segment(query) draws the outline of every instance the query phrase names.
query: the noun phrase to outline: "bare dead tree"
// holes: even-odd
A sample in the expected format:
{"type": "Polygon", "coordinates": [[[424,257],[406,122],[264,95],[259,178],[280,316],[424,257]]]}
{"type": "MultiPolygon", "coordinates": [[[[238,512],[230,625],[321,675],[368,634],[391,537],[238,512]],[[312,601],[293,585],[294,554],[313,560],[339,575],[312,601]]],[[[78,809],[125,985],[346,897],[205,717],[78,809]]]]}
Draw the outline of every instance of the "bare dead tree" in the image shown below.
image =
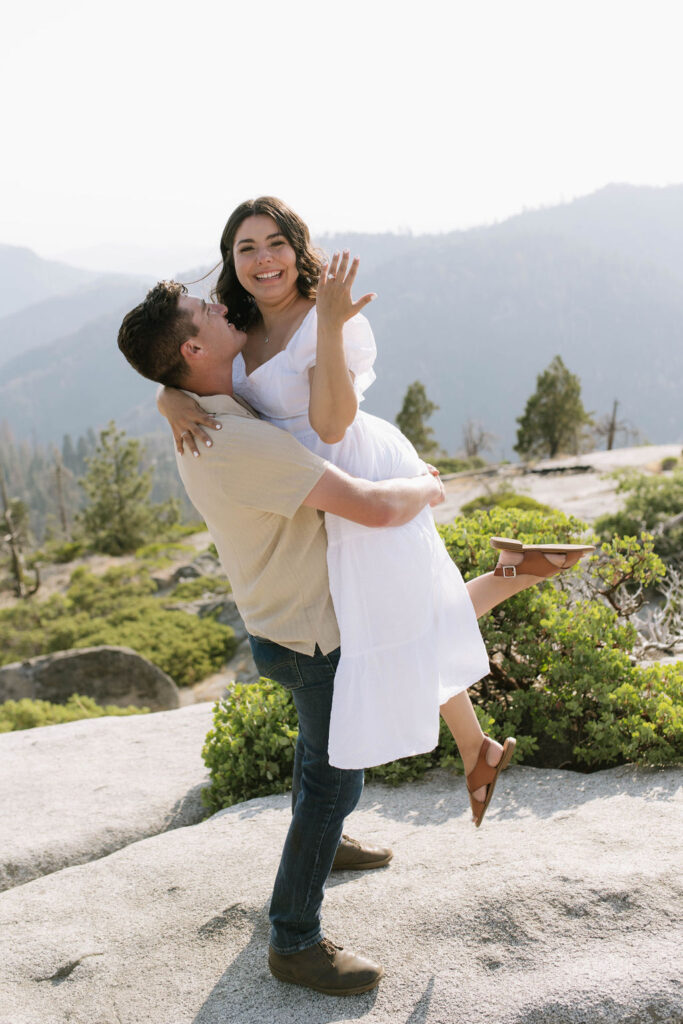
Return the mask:
{"type": "Polygon", "coordinates": [[[673,655],[676,648],[683,644],[683,574],[679,568],[669,565],[667,571],[667,575],[659,585],[662,603],[650,603],[645,606],[635,623],[641,640],[640,648],[644,651],[653,650],[673,655]]]}
{"type": "Polygon", "coordinates": [[[623,576],[612,585],[600,578],[599,571],[603,556],[599,550],[596,564],[588,570],[558,578],[557,585],[568,593],[572,601],[587,600],[600,600],[615,610],[620,620],[631,623],[636,628],[637,638],[633,650],[636,658],[645,658],[651,650],[671,655],[683,645],[683,572],[680,567],[668,564],[666,576],[657,583],[657,594],[654,601],[652,591],[639,582],[632,582],[626,588],[621,584],[629,582],[629,576],[623,576]]]}
{"type": "Polygon", "coordinates": [[[623,444],[636,443],[639,435],[638,430],[631,425],[628,420],[618,420],[617,413],[619,402],[615,399],[610,413],[597,420],[594,427],[594,433],[596,437],[605,439],[605,446],[608,451],[613,449],[617,437],[621,437],[623,444]]]}
{"type": "Polygon", "coordinates": [[[36,593],[40,585],[39,570],[35,568],[35,579],[33,585],[29,586],[26,581],[26,572],[19,530],[15,526],[13,513],[7,490],[3,467],[0,465],[0,494],[2,501],[4,525],[6,532],[2,539],[9,549],[10,555],[10,569],[14,582],[15,595],[20,598],[29,597],[36,593]]]}
{"type": "Polygon", "coordinates": [[[468,418],[465,422],[462,429],[462,444],[464,453],[468,458],[477,457],[482,451],[490,450],[494,442],[497,438],[494,434],[486,430],[480,422],[468,418]]]}
{"type": "Polygon", "coordinates": [[[54,452],[55,469],[56,487],[56,493],[61,526],[64,536],[68,539],[70,535],[69,525],[67,512],[64,495],[63,479],[65,471],[62,460],[61,454],[55,447],[54,452]]]}

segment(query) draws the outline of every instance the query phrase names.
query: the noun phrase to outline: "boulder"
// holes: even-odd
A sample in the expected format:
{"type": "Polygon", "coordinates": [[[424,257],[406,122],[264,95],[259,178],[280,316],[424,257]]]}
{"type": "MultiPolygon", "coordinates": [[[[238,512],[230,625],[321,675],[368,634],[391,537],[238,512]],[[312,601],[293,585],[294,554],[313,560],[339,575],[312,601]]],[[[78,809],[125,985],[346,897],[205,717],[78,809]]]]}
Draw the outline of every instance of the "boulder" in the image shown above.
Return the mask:
{"type": "Polygon", "coordinates": [[[225,672],[233,682],[248,683],[256,681],[261,677],[253,659],[249,643],[247,631],[234,599],[230,594],[213,600],[203,602],[197,611],[200,617],[210,615],[219,622],[232,628],[237,644],[233,657],[226,663],[225,672]]]}
{"type": "Polygon", "coordinates": [[[0,894],[1,1024],[310,1024],[320,1022],[385,1024],[680,1024],[683,1013],[679,974],[680,942],[675,925],[680,900],[681,770],[619,769],[588,775],[513,766],[501,779],[482,829],[472,827],[462,778],[435,772],[422,783],[393,788],[370,784],[347,827],[352,836],[392,845],[395,859],[383,870],[335,874],[328,883],[324,922],[329,937],[382,963],[387,973],[377,990],[355,997],[331,998],[275,981],[267,970],[268,902],[290,816],[288,797],[275,796],[237,805],[199,824],[143,840],[98,861],[64,870],[0,894]]]}
{"type": "Polygon", "coordinates": [[[201,575],[200,569],[192,564],[184,565],[176,569],[171,576],[171,581],[174,585],[186,581],[197,578],[201,575]]]}
{"type": "Polygon", "coordinates": [[[100,646],[62,651],[0,667],[0,702],[30,698],[64,704],[73,693],[91,697],[102,705],[111,704],[122,707],[131,705],[146,706],[155,711],[177,708],[180,702],[177,686],[167,674],[131,649],[117,646],[100,646]]]}
{"type": "Polygon", "coordinates": [[[212,616],[220,623],[231,627],[235,633],[235,637],[238,643],[247,638],[247,632],[243,620],[234,599],[231,595],[227,595],[201,602],[198,612],[200,617],[212,616]]]}
{"type": "Polygon", "coordinates": [[[44,874],[99,858],[137,840],[201,820],[206,814],[199,797],[208,777],[200,755],[204,739],[211,726],[212,705],[200,704],[174,711],[130,717],[106,717],[2,734],[0,742],[0,891],[18,885],[44,874]]]}
{"type": "Polygon", "coordinates": [[[204,551],[197,555],[192,564],[199,570],[200,574],[209,576],[214,575],[218,575],[225,576],[224,572],[218,558],[208,551],[204,551]]]}

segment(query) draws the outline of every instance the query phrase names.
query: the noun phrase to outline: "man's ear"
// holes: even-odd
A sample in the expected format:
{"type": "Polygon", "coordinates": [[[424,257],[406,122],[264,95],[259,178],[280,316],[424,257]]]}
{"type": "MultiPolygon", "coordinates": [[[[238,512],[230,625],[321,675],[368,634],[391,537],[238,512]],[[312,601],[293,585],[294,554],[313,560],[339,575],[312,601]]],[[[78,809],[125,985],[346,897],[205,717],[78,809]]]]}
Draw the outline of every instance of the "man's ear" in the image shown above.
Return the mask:
{"type": "Polygon", "coordinates": [[[203,348],[195,336],[186,340],[180,347],[180,352],[185,359],[189,361],[195,359],[199,354],[203,352],[203,348]]]}

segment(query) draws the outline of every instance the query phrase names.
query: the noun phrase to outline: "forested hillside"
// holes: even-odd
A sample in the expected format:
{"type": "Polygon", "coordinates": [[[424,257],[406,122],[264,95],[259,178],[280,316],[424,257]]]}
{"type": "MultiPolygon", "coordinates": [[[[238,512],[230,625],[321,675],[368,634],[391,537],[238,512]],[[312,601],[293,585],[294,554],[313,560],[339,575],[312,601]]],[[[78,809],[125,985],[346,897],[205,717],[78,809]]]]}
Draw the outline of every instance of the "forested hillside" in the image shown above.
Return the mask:
{"type": "MultiPolygon", "coordinates": [[[[77,515],[85,504],[85,495],[79,483],[87,472],[89,459],[94,455],[99,438],[91,428],[79,436],[66,432],[58,444],[44,445],[27,439],[17,440],[5,422],[0,424],[0,468],[4,475],[8,495],[27,508],[31,544],[42,543],[46,538],[69,539],[73,531],[77,515]]],[[[143,447],[142,469],[153,469],[153,484],[149,500],[159,504],[170,498],[178,499],[182,516],[192,518],[194,513],[178,476],[170,431],[145,436],[143,447]]]]}
{"type": "MultiPolygon", "coordinates": [[[[658,189],[612,186],[559,207],[524,213],[498,225],[436,236],[386,235],[333,236],[320,241],[327,250],[347,244],[363,258],[357,289],[374,289],[379,297],[367,310],[378,341],[378,379],[366,398],[365,409],[394,420],[408,385],[419,378],[440,408],[431,421],[443,449],[453,452],[459,447],[462,424],[471,416],[498,436],[496,454],[511,457],[518,418],[539,374],[557,354],[582,381],[584,406],[599,416],[607,413],[618,398],[620,415],[651,442],[677,441],[683,437],[679,390],[683,372],[683,186],[658,189]]],[[[158,424],[152,404],[154,387],[135,375],[118,353],[114,339],[123,310],[137,300],[134,283],[124,302],[125,282],[101,301],[98,314],[89,318],[83,294],[27,308],[15,319],[0,324],[0,413],[18,437],[32,436],[39,441],[59,441],[66,430],[76,434],[102,427],[111,417],[131,432],[144,433],[158,424]]]]}

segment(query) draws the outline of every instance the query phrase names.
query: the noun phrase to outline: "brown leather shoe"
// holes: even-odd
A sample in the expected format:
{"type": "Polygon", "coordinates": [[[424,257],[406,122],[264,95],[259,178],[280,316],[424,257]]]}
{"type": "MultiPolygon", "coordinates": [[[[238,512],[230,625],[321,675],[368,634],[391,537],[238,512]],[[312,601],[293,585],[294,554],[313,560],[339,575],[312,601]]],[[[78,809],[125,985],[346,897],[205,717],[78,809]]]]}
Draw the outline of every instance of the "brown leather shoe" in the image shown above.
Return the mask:
{"type": "Polygon", "coordinates": [[[393,856],[392,851],[388,848],[370,845],[364,845],[346,835],[343,835],[337,850],[331,870],[367,870],[382,867],[389,863],[393,856]]]}
{"type": "Polygon", "coordinates": [[[271,973],[281,981],[304,986],[325,994],[334,995],[351,995],[368,991],[376,986],[384,974],[383,968],[369,960],[348,952],[328,939],[323,939],[315,945],[297,953],[286,955],[279,954],[270,947],[268,960],[271,973]]]}

